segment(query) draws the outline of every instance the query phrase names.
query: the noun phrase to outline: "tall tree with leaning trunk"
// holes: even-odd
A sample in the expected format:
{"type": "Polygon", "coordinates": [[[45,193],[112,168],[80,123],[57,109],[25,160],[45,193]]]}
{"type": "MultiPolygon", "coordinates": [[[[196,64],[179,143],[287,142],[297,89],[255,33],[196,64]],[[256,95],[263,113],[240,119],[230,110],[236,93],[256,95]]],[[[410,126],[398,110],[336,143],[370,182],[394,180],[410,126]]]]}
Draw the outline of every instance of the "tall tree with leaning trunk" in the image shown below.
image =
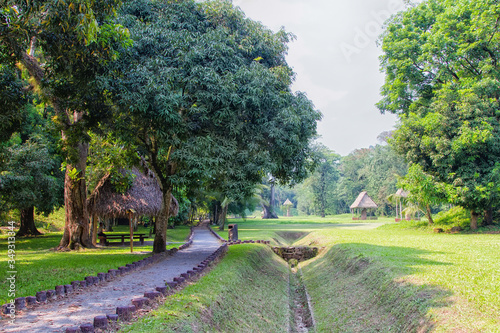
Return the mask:
{"type": "Polygon", "coordinates": [[[96,76],[105,73],[107,61],[117,58],[116,47],[128,43],[126,30],[110,22],[120,2],[115,0],[93,1],[33,1],[29,2],[8,0],[3,2],[0,11],[0,40],[6,52],[22,65],[29,75],[31,84],[52,106],[56,115],[54,119],[59,126],[62,134],[61,142],[66,156],[65,198],[66,220],[65,231],[59,247],[72,249],[92,246],[88,237],[88,216],[86,208],[85,166],[88,146],[87,142],[86,129],[93,126],[98,119],[107,118],[107,92],[98,89],[95,80],[96,76]]]}
{"type": "Polygon", "coordinates": [[[135,40],[134,47],[115,65],[116,77],[109,81],[109,90],[114,94],[121,113],[124,135],[137,144],[161,183],[164,197],[164,210],[158,219],[153,252],[165,251],[167,222],[169,215],[170,194],[174,186],[206,186],[223,174],[230,185],[225,193],[235,193],[246,184],[241,179],[259,179],[269,171],[282,181],[288,182],[305,176],[308,159],[309,140],[316,134],[316,121],[321,117],[304,94],[290,92],[293,73],[284,58],[291,35],[281,30],[276,34],[248,18],[229,1],[206,1],[199,3],[191,0],[163,1],[136,0],[127,3],[121,14],[120,22],[130,30],[131,37],[135,40]],[[249,156],[249,159],[239,159],[234,156],[249,156]],[[232,162],[241,161],[239,165],[232,162]]]}

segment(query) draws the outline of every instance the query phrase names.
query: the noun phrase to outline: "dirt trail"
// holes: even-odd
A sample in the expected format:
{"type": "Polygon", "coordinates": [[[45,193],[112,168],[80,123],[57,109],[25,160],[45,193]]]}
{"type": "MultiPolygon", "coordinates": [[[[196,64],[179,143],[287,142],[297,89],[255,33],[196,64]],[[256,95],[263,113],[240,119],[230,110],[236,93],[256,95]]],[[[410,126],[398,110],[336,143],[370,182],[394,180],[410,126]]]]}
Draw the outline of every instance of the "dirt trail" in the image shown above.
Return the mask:
{"type": "Polygon", "coordinates": [[[131,305],[132,298],[143,297],[145,291],[152,291],[158,286],[164,286],[166,281],[171,281],[175,277],[191,269],[202,261],[219,247],[222,243],[205,227],[195,227],[194,231],[193,244],[186,249],[178,251],[174,256],[168,256],[157,262],[115,278],[111,281],[92,286],[63,298],[51,302],[34,309],[17,313],[15,324],[0,328],[0,332],[64,332],[67,327],[72,327],[87,323],[92,323],[95,316],[115,313],[116,307],[131,305]]]}

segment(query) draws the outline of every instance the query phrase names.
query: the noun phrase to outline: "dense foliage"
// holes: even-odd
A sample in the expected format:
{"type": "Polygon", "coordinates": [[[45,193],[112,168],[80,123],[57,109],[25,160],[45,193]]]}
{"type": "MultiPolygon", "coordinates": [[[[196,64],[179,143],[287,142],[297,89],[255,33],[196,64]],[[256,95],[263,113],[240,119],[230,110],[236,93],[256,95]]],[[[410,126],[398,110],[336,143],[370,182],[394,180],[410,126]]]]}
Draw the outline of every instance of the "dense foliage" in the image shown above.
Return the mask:
{"type": "Polygon", "coordinates": [[[52,119],[61,129],[61,143],[66,159],[65,197],[66,223],[65,231],[59,247],[72,249],[91,246],[88,236],[88,216],[86,208],[86,193],[85,174],[88,143],[87,130],[101,121],[109,118],[110,113],[108,93],[96,82],[96,76],[104,74],[107,70],[107,63],[118,56],[117,49],[129,44],[126,30],[110,21],[121,1],[116,0],[84,1],[23,1],[7,0],[2,2],[0,9],[0,27],[1,57],[2,65],[18,63],[16,76],[20,77],[19,70],[23,70],[29,78],[29,84],[24,89],[37,91],[51,106],[55,113],[52,119]]]}
{"type": "MultiPolygon", "coordinates": [[[[136,144],[161,183],[165,201],[163,207],[169,207],[170,194],[174,187],[203,187],[219,191],[221,195],[220,201],[227,203],[252,196],[255,184],[268,172],[284,183],[298,181],[305,177],[309,162],[309,140],[316,135],[316,121],[321,117],[303,93],[292,93],[290,86],[294,74],[284,60],[291,35],[282,30],[276,33],[249,19],[228,1],[209,1],[198,3],[190,0],[178,1],[159,1],[137,0],[127,2],[121,13],[120,22],[129,29],[135,45],[124,52],[120,60],[115,63],[115,77],[108,79],[108,87],[120,109],[118,120],[124,138],[136,144]]],[[[164,232],[169,213],[166,209],[158,222],[155,246],[157,252],[164,250],[164,232]]]]}
{"type": "Polygon", "coordinates": [[[476,228],[478,214],[496,205],[500,196],[500,130],[498,114],[500,97],[499,70],[500,36],[497,32],[499,23],[500,5],[495,0],[478,1],[462,0],[458,1],[440,0],[428,0],[392,17],[382,38],[382,46],[384,54],[381,58],[381,66],[386,75],[386,82],[382,89],[383,98],[377,105],[382,112],[391,112],[400,115],[401,120],[394,136],[393,146],[397,152],[405,156],[408,161],[420,165],[424,171],[445,185],[449,202],[470,209],[472,216],[471,221],[472,227],[476,228]]]}
{"type": "MultiPolygon", "coordinates": [[[[346,213],[350,212],[350,206],[361,191],[366,191],[379,206],[378,215],[390,215],[395,213],[394,203],[390,202],[390,196],[396,193],[399,179],[407,174],[407,165],[402,158],[398,156],[389,145],[377,145],[373,147],[362,149],[357,149],[347,156],[341,157],[320,144],[318,148],[319,163],[316,171],[301,184],[293,187],[294,205],[301,213],[321,215],[329,215],[346,213]]],[[[276,192],[280,193],[284,189],[280,189],[276,192]]]]}

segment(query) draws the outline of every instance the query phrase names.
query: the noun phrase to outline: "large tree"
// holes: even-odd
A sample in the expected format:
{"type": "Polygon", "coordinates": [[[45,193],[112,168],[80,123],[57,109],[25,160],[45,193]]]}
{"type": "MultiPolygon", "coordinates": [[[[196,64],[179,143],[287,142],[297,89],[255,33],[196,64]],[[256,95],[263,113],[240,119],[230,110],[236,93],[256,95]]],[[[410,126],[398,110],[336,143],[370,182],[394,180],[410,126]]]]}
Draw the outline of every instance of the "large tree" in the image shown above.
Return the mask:
{"type": "Polygon", "coordinates": [[[233,180],[225,183],[237,187],[247,183],[238,180],[240,171],[244,178],[259,179],[267,171],[283,182],[290,182],[304,177],[309,157],[309,141],[316,133],[316,121],[321,117],[304,94],[291,93],[290,87],[294,74],[285,61],[286,44],[292,36],[282,30],[274,33],[256,22],[245,18],[243,13],[228,1],[208,1],[200,3],[191,0],[173,1],[158,1],[136,0],[126,4],[120,20],[130,31],[135,45],[117,66],[117,77],[110,82],[111,90],[118,97],[116,101],[125,114],[121,120],[135,132],[127,137],[135,140],[160,181],[164,197],[164,209],[158,219],[154,247],[155,252],[165,251],[167,220],[169,216],[170,196],[173,186],[199,186],[222,176],[233,180]]]}
{"type": "Polygon", "coordinates": [[[90,245],[86,204],[85,172],[88,147],[86,129],[94,125],[97,120],[106,117],[106,104],[107,92],[98,89],[94,78],[105,71],[107,61],[117,57],[116,46],[127,42],[126,31],[109,21],[121,1],[116,0],[84,1],[22,1],[8,0],[3,2],[0,11],[0,39],[3,53],[8,54],[12,61],[19,62],[29,75],[32,88],[37,89],[51,105],[55,112],[54,120],[60,127],[62,135],[62,143],[66,156],[65,199],[66,221],[64,234],[59,247],[72,249],[90,245]]]}
{"type": "Polygon", "coordinates": [[[408,161],[419,164],[425,172],[447,185],[448,201],[471,210],[471,228],[476,230],[479,213],[498,202],[500,194],[500,129],[499,121],[500,99],[500,37],[499,30],[500,4],[493,0],[479,1],[461,0],[457,1],[441,0],[428,0],[392,18],[382,38],[382,46],[384,54],[381,58],[381,66],[386,75],[386,80],[382,89],[383,99],[377,104],[381,111],[399,114],[401,120],[394,136],[393,145],[397,151],[405,156],[408,161]]]}
{"type": "Polygon", "coordinates": [[[323,145],[317,144],[315,147],[318,163],[318,165],[315,171],[311,176],[312,180],[310,184],[313,196],[313,201],[316,213],[322,217],[325,217],[327,213],[336,213],[337,203],[335,192],[340,175],[338,168],[339,166],[340,156],[336,154],[323,145]]]}
{"type": "Polygon", "coordinates": [[[20,210],[20,229],[15,236],[34,236],[42,234],[36,229],[34,218],[34,210],[36,206],[37,211],[47,214],[52,212],[54,208],[62,205],[62,190],[63,192],[62,180],[59,174],[58,159],[53,156],[50,152],[48,143],[35,139],[31,139],[21,144],[15,144],[5,150],[2,156],[6,160],[3,164],[4,168],[0,174],[0,202],[4,208],[20,210]]]}

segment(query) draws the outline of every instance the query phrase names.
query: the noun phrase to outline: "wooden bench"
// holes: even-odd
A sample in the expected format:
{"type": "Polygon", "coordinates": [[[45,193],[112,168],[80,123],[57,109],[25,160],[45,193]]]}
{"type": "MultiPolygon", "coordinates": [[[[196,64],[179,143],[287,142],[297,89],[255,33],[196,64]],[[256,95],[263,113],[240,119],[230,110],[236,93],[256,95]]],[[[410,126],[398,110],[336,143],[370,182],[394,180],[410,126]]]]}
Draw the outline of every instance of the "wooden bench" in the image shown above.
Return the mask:
{"type": "MultiPolygon", "coordinates": [[[[108,245],[110,240],[118,239],[121,240],[121,245],[125,245],[125,241],[130,241],[130,234],[106,234],[104,235],[99,235],[99,243],[103,245],[108,245]]],[[[133,234],[133,239],[139,239],[141,245],[144,245],[144,239],[146,238],[144,233],[140,233],[138,234],[133,234]]]]}

